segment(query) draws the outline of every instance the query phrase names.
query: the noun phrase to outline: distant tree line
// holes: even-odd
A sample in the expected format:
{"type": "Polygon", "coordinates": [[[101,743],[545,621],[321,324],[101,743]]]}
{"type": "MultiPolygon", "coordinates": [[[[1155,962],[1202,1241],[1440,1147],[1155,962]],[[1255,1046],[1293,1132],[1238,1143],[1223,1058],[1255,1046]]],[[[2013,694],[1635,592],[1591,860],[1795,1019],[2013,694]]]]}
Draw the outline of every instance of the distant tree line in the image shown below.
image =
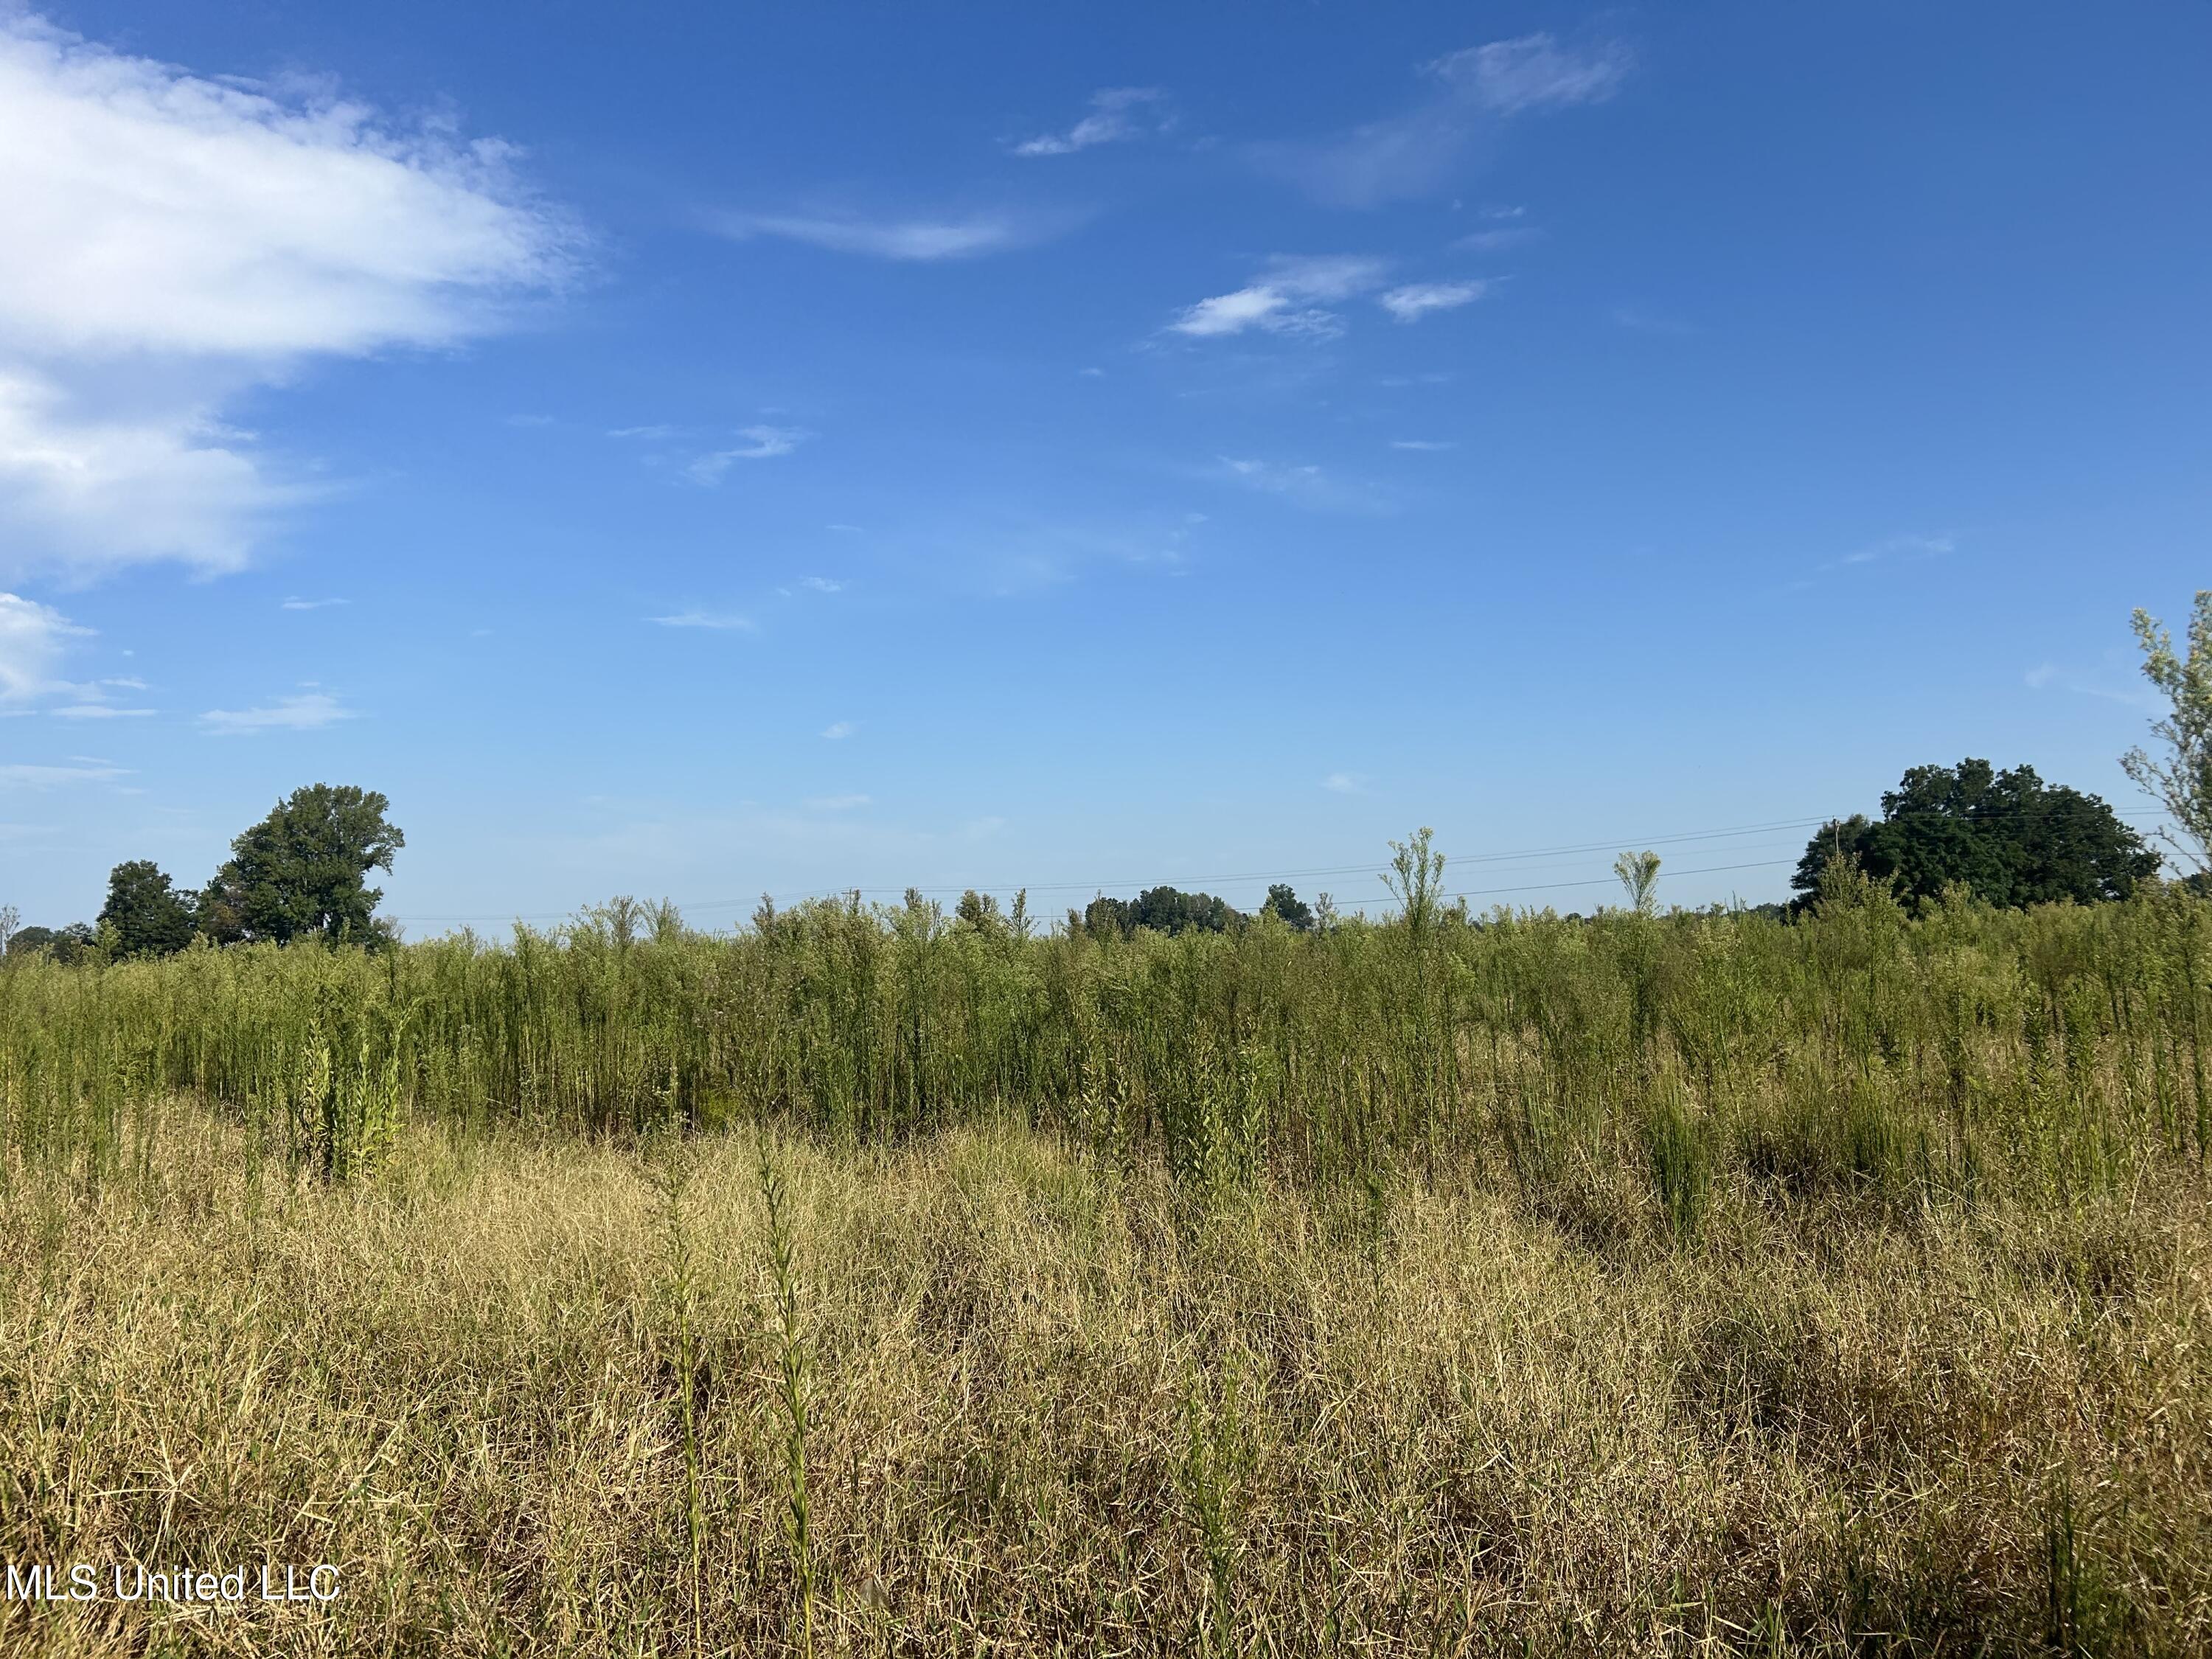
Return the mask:
{"type": "Polygon", "coordinates": [[[390,928],[374,915],[383,892],[366,884],[371,871],[390,871],[404,835],[387,820],[388,800],[377,792],[320,783],[299,788],[232,842],[231,854],[202,890],[180,890],[154,860],[135,859],[113,866],[106,902],[95,921],[59,927],[0,927],[6,955],[45,953],[69,961],[95,954],[110,959],[173,955],[202,937],[216,945],[310,938],[375,946],[390,941],[390,928]]]}

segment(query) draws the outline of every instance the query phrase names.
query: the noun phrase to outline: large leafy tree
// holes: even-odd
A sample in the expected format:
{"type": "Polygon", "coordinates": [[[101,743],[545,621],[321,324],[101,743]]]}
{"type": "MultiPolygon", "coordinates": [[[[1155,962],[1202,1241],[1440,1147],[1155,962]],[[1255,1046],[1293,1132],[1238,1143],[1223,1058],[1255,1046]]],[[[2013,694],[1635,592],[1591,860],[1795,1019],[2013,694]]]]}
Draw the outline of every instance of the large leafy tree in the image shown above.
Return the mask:
{"type": "Polygon", "coordinates": [[[1792,884],[1809,899],[1830,860],[1845,855],[1906,896],[1930,899],[1956,884],[1995,905],[2014,907],[2069,899],[2086,902],[2123,898],[2157,868],[2158,858],[2101,799],[2062,786],[2046,786],[2028,765],[1998,773],[1986,760],[1968,758],[1954,768],[1923,765],[1907,771],[1897,789],[1884,793],[1880,820],[1859,815],[1825,824],[1808,845],[1792,884]]]}
{"type": "Polygon", "coordinates": [[[1127,934],[1140,927],[1170,934],[1190,931],[1223,932],[1247,920],[1218,896],[1197,892],[1187,893],[1165,885],[1146,890],[1133,902],[1103,896],[1094,899],[1083,914],[1083,927],[1096,936],[1110,931],[1127,934]]]}
{"type": "Polygon", "coordinates": [[[289,940],[305,936],[374,945],[384,938],[373,916],[382,890],[365,884],[370,871],[392,869],[394,854],[404,843],[403,832],[386,820],[388,801],[381,793],[354,787],[316,784],[298,790],[233,842],[233,856],[217,872],[199,902],[202,929],[218,940],[289,940]]]}
{"type": "Polygon", "coordinates": [[[1315,926],[1315,917],[1312,908],[1297,896],[1293,888],[1286,884],[1279,883],[1270,885],[1261,913],[1273,914],[1295,930],[1302,932],[1311,931],[1315,926]]]}
{"type": "Polygon", "coordinates": [[[169,877],[151,860],[139,860],[117,865],[111,872],[107,900],[96,921],[102,930],[112,927],[115,951],[125,956],[165,956],[182,950],[194,936],[197,922],[192,896],[175,890],[169,877]]]}

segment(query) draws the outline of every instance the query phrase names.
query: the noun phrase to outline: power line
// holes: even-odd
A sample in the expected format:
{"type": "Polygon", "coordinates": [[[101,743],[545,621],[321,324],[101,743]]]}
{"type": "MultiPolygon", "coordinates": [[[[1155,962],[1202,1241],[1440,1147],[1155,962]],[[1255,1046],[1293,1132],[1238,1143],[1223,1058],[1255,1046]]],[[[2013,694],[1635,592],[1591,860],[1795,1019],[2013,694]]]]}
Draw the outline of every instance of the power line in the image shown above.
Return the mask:
{"type": "MultiPolygon", "coordinates": [[[[1613,850],[1626,846],[1654,847],[1716,840],[1821,825],[1832,820],[1825,817],[1781,820],[1747,826],[1652,836],[1618,836],[1571,845],[1468,855],[1446,854],[1448,865],[1480,865],[1613,850]]],[[[1142,888],[1159,884],[1156,881],[1126,879],[1030,884],[994,882],[911,888],[905,886],[844,887],[826,890],[839,895],[902,895],[910,890],[927,896],[978,890],[1024,890],[1040,894],[1087,890],[1098,894],[1113,888],[1142,888]]],[[[1375,863],[1183,877],[1176,879],[1195,884],[1284,880],[1328,876],[1382,873],[1375,863]]],[[[502,923],[566,921],[579,913],[574,910],[531,914],[414,916],[397,918],[406,924],[502,923]]],[[[1457,897],[1610,884],[1618,878],[1607,876],[1588,879],[1454,892],[1444,896],[1457,897]]],[[[1677,877],[1796,863],[1794,858],[1691,870],[1662,871],[1663,877],[1677,877]]],[[[757,897],[696,901],[677,904],[678,911],[694,912],[758,903],[757,897]]],[[[823,894],[824,889],[765,896],[778,904],[799,902],[823,894]]],[[[2162,812],[2115,813],[2122,820],[2163,817],[2162,812]]],[[[1387,900],[1352,900],[1355,908],[1387,900]]],[[[1984,820],[2002,814],[1987,811],[1977,816],[1984,820]]]]}

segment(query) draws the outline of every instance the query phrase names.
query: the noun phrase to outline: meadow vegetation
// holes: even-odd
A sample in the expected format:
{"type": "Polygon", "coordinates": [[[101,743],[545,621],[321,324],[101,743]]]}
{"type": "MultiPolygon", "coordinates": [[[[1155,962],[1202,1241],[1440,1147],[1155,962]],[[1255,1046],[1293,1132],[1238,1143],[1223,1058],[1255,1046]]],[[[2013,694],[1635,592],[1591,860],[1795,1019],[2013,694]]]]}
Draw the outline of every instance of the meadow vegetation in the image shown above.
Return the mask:
{"type": "Polygon", "coordinates": [[[992,910],[819,902],[707,937],[666,908],[617,902],[561,929],[356,951],[258,944],[73,967],[33,957],[0,973],[0,1559],[338,1564],[348,1589],[326,1608],[0,1607],[7,1651],[641,1653],[2201,1652],[2212,1646],[2212,1237],[2204,1165],[2212,1129],[2212,902],[2153,881],[2121,902],[1997,911],[1957,894],[1908,909],[1839,860],[1807,914],[1469,915],[1439,902],[1425,847],[1399,848],[1397,920],[1030,933],[992,910]]]}

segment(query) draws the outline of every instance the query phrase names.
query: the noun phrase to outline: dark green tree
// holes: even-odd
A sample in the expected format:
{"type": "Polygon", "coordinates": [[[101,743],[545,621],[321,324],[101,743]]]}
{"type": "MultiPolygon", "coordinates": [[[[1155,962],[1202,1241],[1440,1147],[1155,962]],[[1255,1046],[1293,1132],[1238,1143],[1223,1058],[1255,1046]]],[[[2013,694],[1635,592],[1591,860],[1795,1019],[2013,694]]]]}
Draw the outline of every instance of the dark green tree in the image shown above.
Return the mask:
{"type": "Polygon", "coordinates": [[[1285,883],[1271,884],[1261,908],[1262,914],[1273,914],[1292,928],[1301,932],[1310,931],[1316,926],[1312,908],[1297,896],[1293,889],[1285,883]]]}
{"type": "Polygon", "coordinates": [[[196,933],[197,923],[193,896],[175,890],[169,878],[151,860],[139,860],[117,865],[111,872],[107,900],[97,920],[97,927],[113,927],[116,952],[125,957],[166,956],[184,949],[196,933]]]}
{"type": "Polygon", "coordinates": [[[1897,789],[1884,793],[1880,820],[1859,815],[1825,824],[1812,838],[1792,882],[1803,903],[1817,892],[1821,872],[1832,860],[1845,855],[1905,898],[1932,898],[1955,883],[1990,904],[2013,908],[2068,899],[2084,903],[2124,898],[2157,868],[2158,858],[2101,799],[2062,786],[2046,786],[2028,765],[1997,773],[1986,760],[1968,758],[1952,768],[1923,765],[1907,771],[1897,789]]]}
{"type": "Polygon", "coordinates": [[[93,951],[96,933],[92,925],[80,922],[54,929],[39,926],[21,927],[10,935],[6,951],[9,959],[21,959],[43,954],[65,963],[81,960],[93,951]]]}
{"type": "Polygon", "coordinates": [[[280,942],[304,937],[375,945],[385,939],[373,915],[382,890],[365,885],[371,870],[391,870],[394,854],[404,843],[403,832],[385,819],[389,803],[382,794],[353,787],[318,784],[300,788],[233,842],[233,857],[217,872],[199,902],[201,929],[219,942],[267,939],[280,942]]]}
{"type": "Polygon", "coordinates": [[[1082,926],[1095,937],[1108,933],[1127,934],[1140,927],[1172,935],[1188,931],[1224,932],[1245,921],[1246,918],[1218,896],[1202,893],[1188,893],[1164,885],[1145,890],[1133,901],[1101,896],[1094,899],[1083,913],[1082,926]]]}

